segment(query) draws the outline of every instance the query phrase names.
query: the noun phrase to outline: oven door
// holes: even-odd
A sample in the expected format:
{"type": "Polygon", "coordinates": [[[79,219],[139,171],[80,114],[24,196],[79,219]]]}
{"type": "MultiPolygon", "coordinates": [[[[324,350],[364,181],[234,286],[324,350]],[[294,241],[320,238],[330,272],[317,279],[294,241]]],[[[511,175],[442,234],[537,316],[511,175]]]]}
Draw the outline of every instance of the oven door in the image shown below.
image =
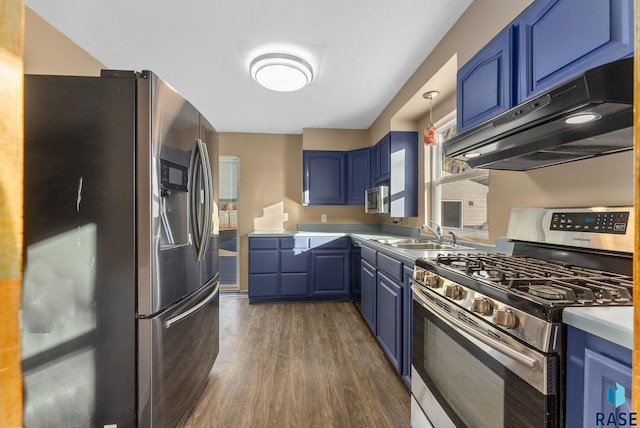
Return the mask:
{"type": "Polygon", "coordinates": [[[558,356],[540,353],[513,339],[482,320],[461,310],[441,296],[413,284],[412,393],[419,406],[434,427],[471,427],[475,428],[522,427],[556,427],[558,423],[558,401],[556,393],[558,378],[557,368],[558,356]]]}

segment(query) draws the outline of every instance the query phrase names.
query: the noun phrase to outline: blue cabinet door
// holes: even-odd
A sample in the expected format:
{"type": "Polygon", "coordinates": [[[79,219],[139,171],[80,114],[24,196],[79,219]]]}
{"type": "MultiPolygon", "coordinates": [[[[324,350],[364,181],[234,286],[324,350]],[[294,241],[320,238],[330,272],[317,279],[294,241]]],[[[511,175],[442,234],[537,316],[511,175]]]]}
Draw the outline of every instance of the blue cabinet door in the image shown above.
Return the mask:
{"type": "Polygon", "coordinates": [[[372,149],[371,166],[374,186],[380,185],[382,183],[389,180],[391,169],[391,159],[390,155],[391,151],[391,132],[382,138],[372,149]]]}
{"type": "Polygon", "coordinates": [[[404,279],[403,284],[403,355],[402,378],[409,387],[411,386],[411,369],[412,347],[412,310],[413,306],[412,301],[413,297],[412,296],[411,285],[413,272],[413,268],[409,266],[404,266],[403,272],[404,279]]]}
{"type": "Polygon", "coordinates": [[[380,174],[380,141],[377,144],[371,147],[371,166],[372,182],[374,186],[379,182],[380,174]]]}
{"type": "Polygon", "coordinates": [[[347,152],[347,171],[348,171],[346,183],[347,183],[347,204],[352,205],[364,205],[365,199],[364,193],[366,189],[371,188],[371,147],[354,150],[347,152]]]}
{"type": "Polygon", "coordinates": [[[349,295],[349,270],[350,260],[348,251],[312,251],[311,256],[312,287],[310,293],[314,296],[345,296],[349,295]]]}
{"type": "Polygon", "coordinates": [[[629,426],[629,411],[631,413],[632,351],[616,344],[578,329],[568,326],[567,331],[566,405],[566,426],[577,427],[612,426],[629,426]],[[618,425],[610,422],[612,417],[618,418],[626,414],[627,423],[618,425]]]}
{"type": "Polygon", "coordinates": [[[361,313],[365,321],[375,336],[376,332],[376,269],[362,258],[361,273],[361,313]]]}
{"type": "Polygon", "coordinates": [[[351,247],[351,253],[350,257],[351,261],[350,272],[351,293],[352,297],[356,300],[360,300],[361,282],[361,247],[353,245],[351,247]]]}
{"type": "Polygon", "coordinates": [[[308,150],[303,152],[303,205],[343,205],[346,201],[346,187],[345,183],[346,175],[346,152],[340,151],[324,151],[308,150]]]}
{"type": "Polygon", "coordinates": [[[475,56],[459,69],[457,76],[457,120],[458,132],[461,133],[513,107],[514,98],[513,93],[513,54],[514,30],[513,26],[508,26],[478,52],[475,56]]]}
{"type": "Polygon", "coordinates": [[[379,143],[380,148],[379,163],[380,161],[379,172],[379,176],[378,178],[380,181],[388,179],[390,177],[391,169],[391,159],[390,155],[391,151],[391,134],[387,134],[379,143]]]}
{"type": "Polygon", "coordinates": [[[519,16],[520,35],[519,40],[519,104],[593,67],[632,55],[634,46],[633,33],[633,0],[537,0],[519,16]]]}
{"type": "Polygon", "coordinates": [[[376,337],[393,365],[398,372],[402,374],[402,330],[403,320],[402,316],[403,312],[402,286],[380,272],[378,272],[377,277],[376,304],[376,322],[377,330],[376,337]]]}
{"type": "Polygon", "coordinates": [[[389,182],[390,211],[388,215],[392,217],[418,217],[418,143],[418,132],[396,131],[392,131],[389,135],[390,140],[389,159],[391,167],[389,182]]]}

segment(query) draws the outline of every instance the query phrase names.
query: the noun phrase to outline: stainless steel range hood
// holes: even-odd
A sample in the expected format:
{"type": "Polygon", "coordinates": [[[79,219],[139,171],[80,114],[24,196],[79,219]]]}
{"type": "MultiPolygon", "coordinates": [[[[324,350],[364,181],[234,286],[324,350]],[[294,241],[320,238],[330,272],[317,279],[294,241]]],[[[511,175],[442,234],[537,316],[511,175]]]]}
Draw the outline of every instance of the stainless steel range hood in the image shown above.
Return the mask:
{"type": "Polygon", "coordinates": [[[451,156],[466,161],[471,167],[489,169],[524,171],[633,149],[633,58],[627,58],[597,67],[555,88],[447,141],[443,148],[445,156],[451,156]],[[598,119],[586,123],[568,124],[565,120],[587,113],[594,114],[598,119]]]}

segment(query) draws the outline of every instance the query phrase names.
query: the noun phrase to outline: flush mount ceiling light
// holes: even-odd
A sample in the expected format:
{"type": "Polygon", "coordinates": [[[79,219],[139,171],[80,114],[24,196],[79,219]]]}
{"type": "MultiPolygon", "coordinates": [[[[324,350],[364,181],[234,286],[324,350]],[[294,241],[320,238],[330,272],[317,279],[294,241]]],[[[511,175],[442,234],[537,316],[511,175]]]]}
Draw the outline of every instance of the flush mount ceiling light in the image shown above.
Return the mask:
{"type": "Polygon", "coordinates": [[[311,66],[303,59],[291,54],[281,53],[267,53],[259,56],[252,60],[249,67],[250,73],[254,80],[264,87],[275,91],[286,92],[296,91],[304,87],[310,83],[313,77],[313,71],[311,66]]]}
{"type": "Polygon", "coordinates": [[[580,124],[589,122],[600,119],[601,115],[591,112],[585,112],[576,114],[570,116],[565,119],[565,123],[570,124],[580,124]]]}

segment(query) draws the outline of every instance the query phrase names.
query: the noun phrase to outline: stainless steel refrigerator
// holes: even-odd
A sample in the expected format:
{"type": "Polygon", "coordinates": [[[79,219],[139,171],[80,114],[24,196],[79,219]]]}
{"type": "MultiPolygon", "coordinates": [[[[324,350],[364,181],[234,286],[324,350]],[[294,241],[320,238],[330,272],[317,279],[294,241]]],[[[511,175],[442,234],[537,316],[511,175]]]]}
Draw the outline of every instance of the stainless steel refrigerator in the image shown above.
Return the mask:
{"type": "Polygon", "coordinates": [[[100,77],[25,75],[25,173],[24,230],[25,256],[22,316],[22,359],[24,394],[25,427],[177,427],[186,418],[204,388],[219,349],[218,314],[219,305],[217,197],[218,136],[214,128],[189,102],[154,73],[104,70],[100,77]]]}

